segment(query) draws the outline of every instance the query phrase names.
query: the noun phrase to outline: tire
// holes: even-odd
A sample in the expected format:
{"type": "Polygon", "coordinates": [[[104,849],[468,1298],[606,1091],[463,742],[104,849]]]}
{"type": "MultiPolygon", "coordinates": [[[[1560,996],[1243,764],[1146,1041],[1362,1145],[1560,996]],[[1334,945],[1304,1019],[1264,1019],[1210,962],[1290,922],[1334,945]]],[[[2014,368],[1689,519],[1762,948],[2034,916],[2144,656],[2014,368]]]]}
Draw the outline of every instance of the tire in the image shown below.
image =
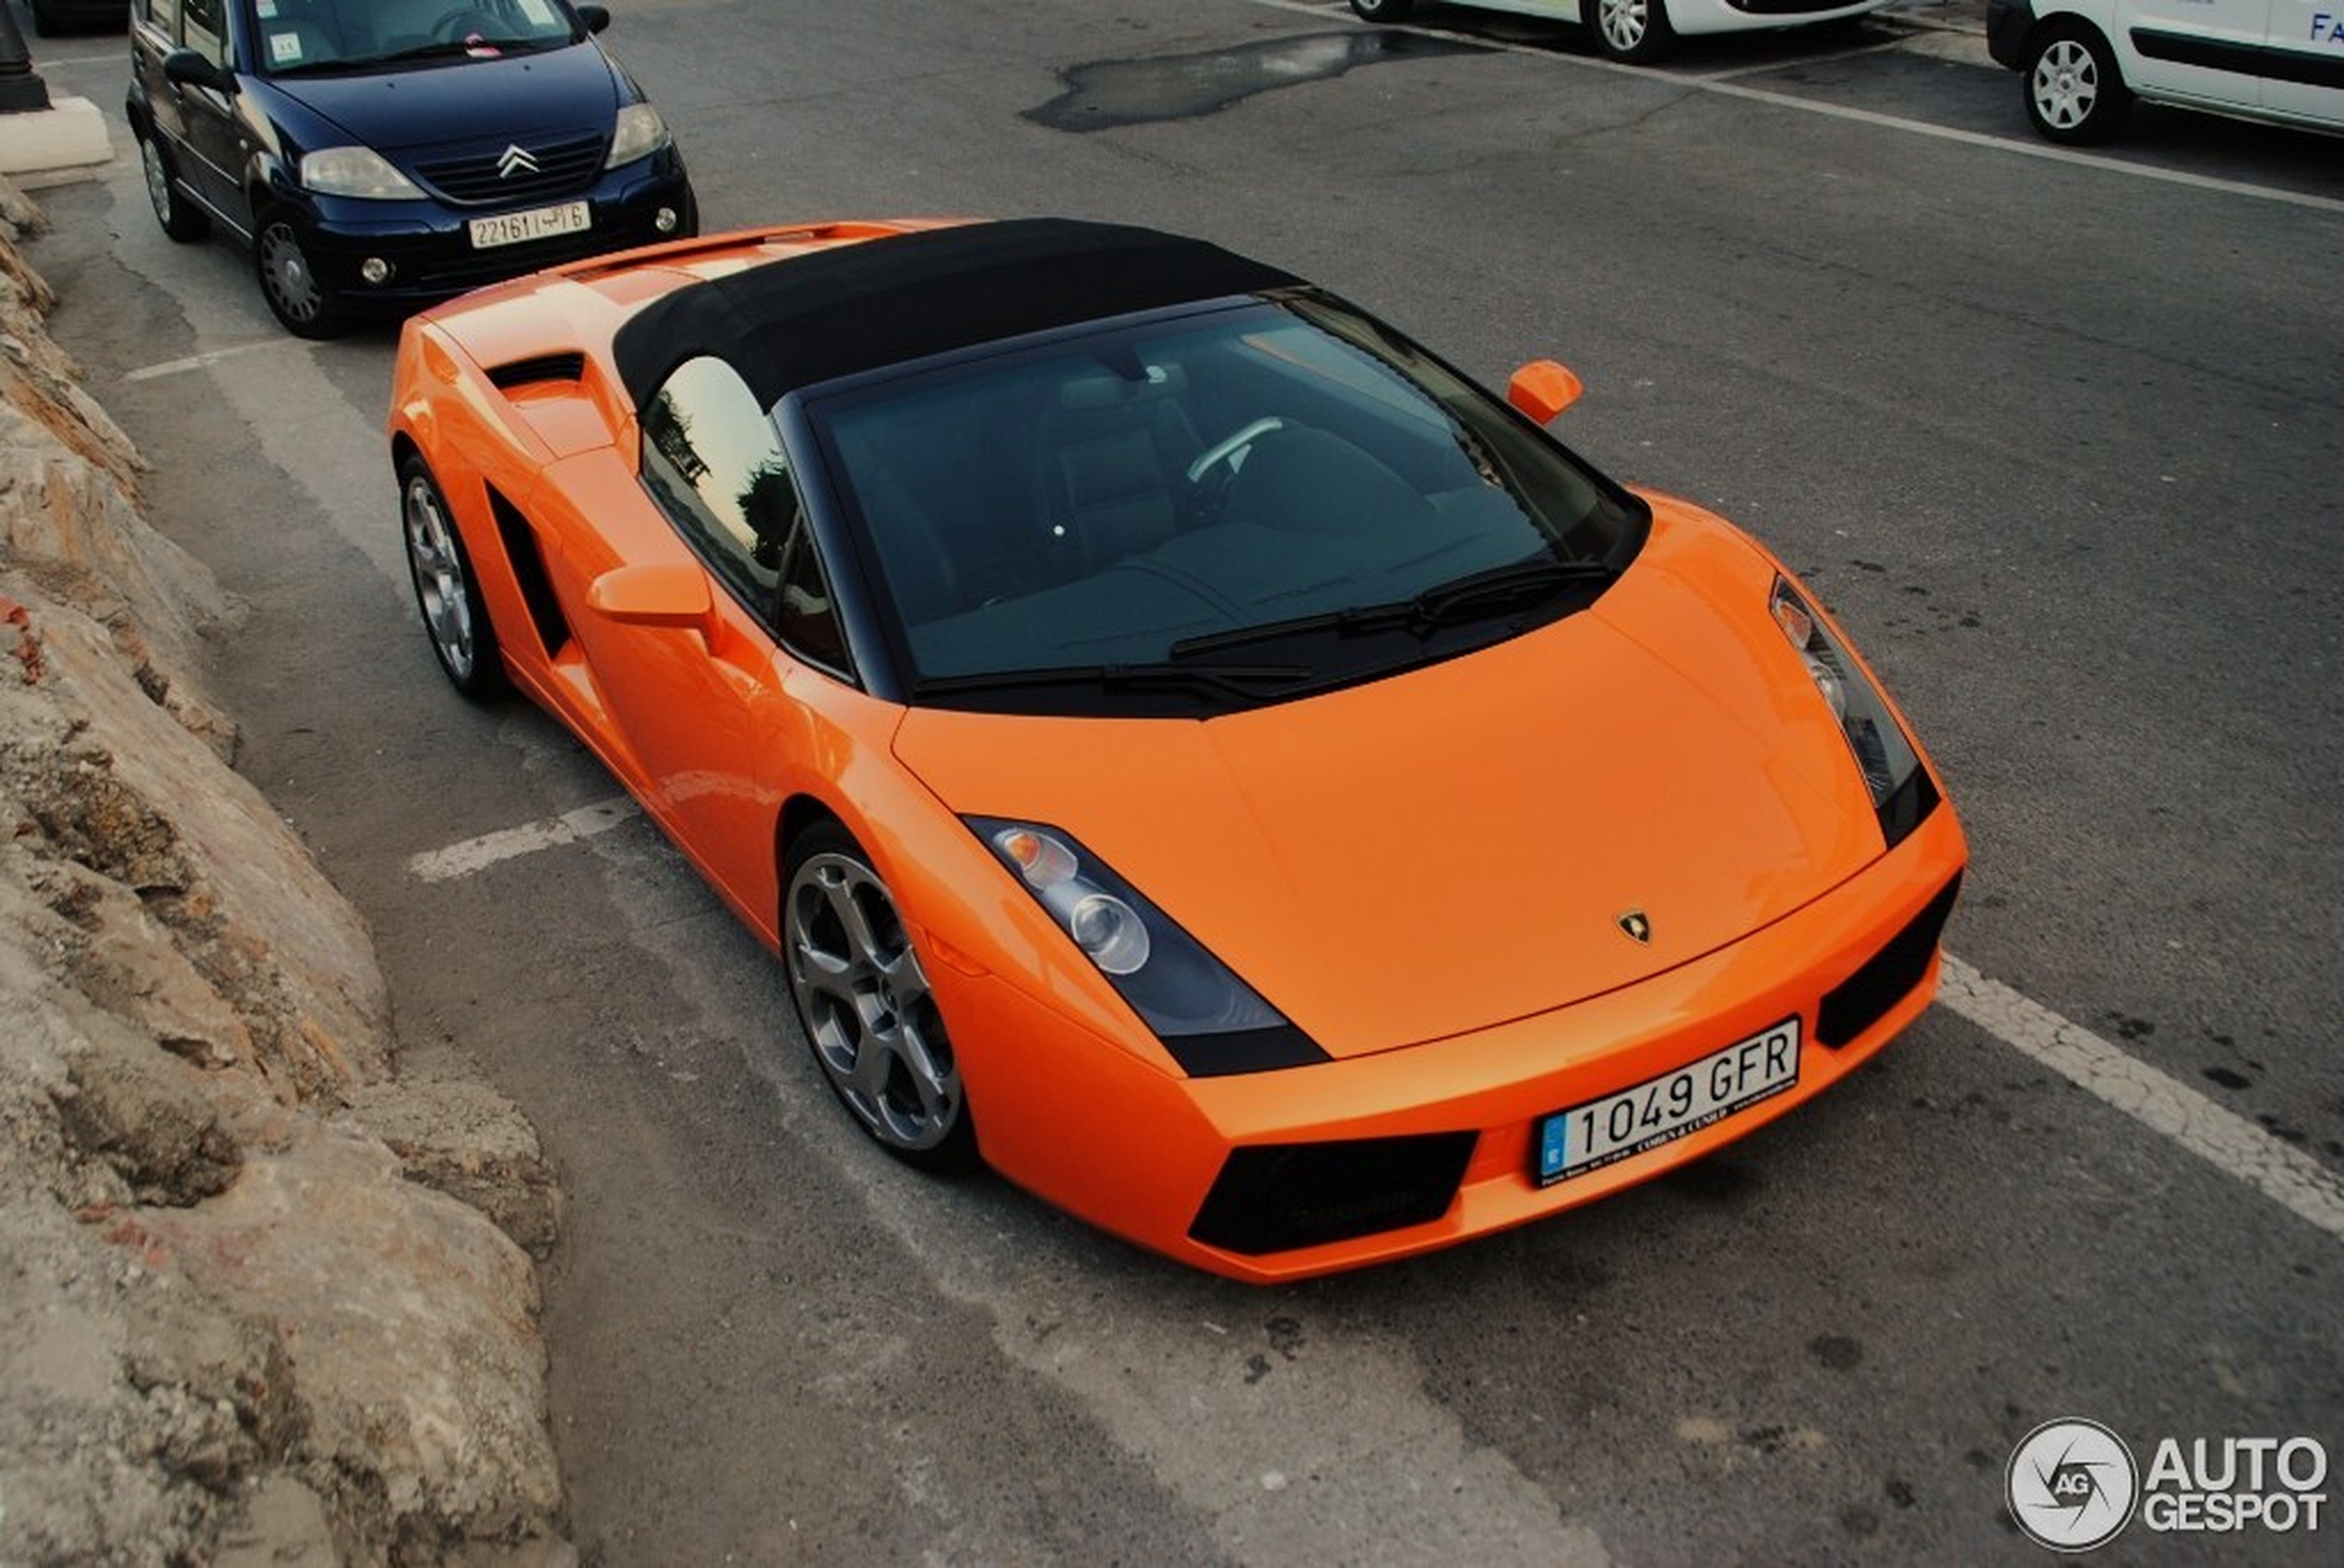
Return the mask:
{"type": "Polygon", "coordinates": [[[782,953],[797,1014],[821,1075],[858,1126],[893,1156],[922,1169],[951,1173],[976,1164],[975,1127],[944,1023],[891,894],[854,838],[834,821],[811,826],[790,845],[785,860],[782,919],[782,953]]]}
{"type": "Polygon", "coordinates": [[[347,317],[323,293],[296,226],[281,210],[263,210],[256,226],[254,256],[257,275],[264,299],[281,324],[289,331],[304,339],[323,340],[340,336],[348,327],[347,317]]]}
{"type": "Polygon", "coordinates": [[[1359,18],[1367,21],[1381,23],[1398,23],[1406,20],[1414,9],[1415,0],[1350,0],[1351,7],[1359,18]]]}
{"type": "Polygon", "coordinates": [[[2116,131],[2131,107],[2134,96],[2124,83],[2111,47],[2095,29],[2064,21],[2042,30],[2027,45],[2021,67],[2022,96],[2030,120],[2041,136],[2058,144],[2081,145],[2103,141],[2116,131]]]}
{"type": "Polygon", "coordinates": [[[1666,11],[1666,0],[1582,0],[1584,15],[1589,15],[1588,28],[1599,54],[1616,62],[1642,65],[1660,60],[1673,49],[1676,36],[1666,11]]]}
{"type": "Polygon", "coordinates": [[[195,206],[174,182],[174,171],[169,155],[152,132],[134,127],[150,205],[164,233],[174,242],[190,243],[202,239],[209,230],[209,215],[195,206]]]}
{"type": "Polygon", "coordinates": [[[483,702],[502,695],[508,688],[493,623],[482,597],[466,547],[441,490],[421,456],[410,456],[399,466],[402,533],[418,609],[438,663],[453,688],[467,700],[483,702]]]}

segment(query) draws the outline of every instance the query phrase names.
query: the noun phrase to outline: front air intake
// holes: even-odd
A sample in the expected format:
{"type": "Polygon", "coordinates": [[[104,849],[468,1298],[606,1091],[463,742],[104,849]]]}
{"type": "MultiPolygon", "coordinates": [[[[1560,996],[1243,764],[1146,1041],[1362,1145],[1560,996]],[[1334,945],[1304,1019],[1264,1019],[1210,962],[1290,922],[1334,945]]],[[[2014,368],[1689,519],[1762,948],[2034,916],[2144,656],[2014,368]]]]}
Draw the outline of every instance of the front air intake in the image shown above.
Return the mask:
{"type": "Polygon", "coordinates": [[[1816,1037],[1825,1046],[1836,1049],[1854,1041],[1910,992],[1925,974],[1957,895],[1962,879],[1957,873],[1916,916],[1848,978],[1824,997],[1817,1014],[1816,1037]]]}
{"type": "Polygon", "coordinates": [[[1230,1155],[1190,1229],[1193,1240],[1238,1253],[1256,1255],[1333,1242],[1430,1222],[1447,1214],[1476,1144],[1477,1133],[1465,1131],[1379,1139],[1239,1147],[1230,1155]]]}

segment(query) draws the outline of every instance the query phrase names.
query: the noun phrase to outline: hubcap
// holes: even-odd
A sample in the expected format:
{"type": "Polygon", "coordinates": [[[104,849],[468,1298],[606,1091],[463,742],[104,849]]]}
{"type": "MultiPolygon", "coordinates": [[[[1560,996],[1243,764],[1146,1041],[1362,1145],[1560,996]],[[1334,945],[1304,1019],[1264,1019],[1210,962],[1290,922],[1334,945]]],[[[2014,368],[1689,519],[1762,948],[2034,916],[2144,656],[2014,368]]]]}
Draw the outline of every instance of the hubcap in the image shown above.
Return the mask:
{"type": "Polygon", "coordinates": [[[265,284],[282,313],[292,319],[305,322],[314,319],[318,312],[320,300],[314,274],[290,226],[279,221],[267,227],[260,243],[260,268],[265,284]]]}
{"type": "Polygon", "coordinates": [[[403,508],[409,557],[426,627],[442,661],[459,680],[469,679],[473,667],[474,647],[462,567],[448,521],[431,485],[419,474],[409,480],[403,508]]]}
{"type": "Polygon", "coordinates": [[[159,220],[166,224],[170,221],[173,198],[168,174],[161,151],[151,140],[141,140],[141,158],[146,185],[153,209],[159,220]]]}
{"type": "Polygon", "coordinates": [[[1643,39],[1645,30],[1645,9],[1643,0],[1602,0],[1599,15],[1600,27],[1607,40],[1620,51],[1632,50],[1643,39]]]}
{"type": "Polygon", "coordinates": [[[2043,54],[2034,74],[2035,101],[2045,122],[2061,129],[2074,129],[2089,115],[2098,97],[2097,70],[2089,50],[2070,39],[2053,42],[2043,54]]]}
{"type": "Polygon", "coordinates": [[[813,856],[795,874],[785,898],[788,976],[819,1061],[851,1109],[881,1142],[912,1151],[934,1148],[951,1135],[961,1115],[962,1090],[949,1041],[921,967],[888,892],[869,868],[851,856],[831,854],[813,856]]]}

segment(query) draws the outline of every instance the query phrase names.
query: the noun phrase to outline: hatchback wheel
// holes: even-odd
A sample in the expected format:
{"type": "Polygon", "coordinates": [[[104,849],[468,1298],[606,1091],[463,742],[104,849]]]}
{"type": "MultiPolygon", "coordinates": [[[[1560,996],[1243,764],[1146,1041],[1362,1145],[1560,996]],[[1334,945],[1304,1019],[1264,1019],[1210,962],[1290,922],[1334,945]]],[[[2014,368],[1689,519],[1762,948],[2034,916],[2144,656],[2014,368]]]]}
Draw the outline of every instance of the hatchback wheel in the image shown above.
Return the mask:
{"type": "Polygon", "coordinates": [[[1598,51],[1607,57],[1622,63],[1644,64],[1662,58],[1673,46],[1675,35],[1666,13],[1665,0],[1582,0],[1595,7],[1593,33],[1598,51]]]}
{"type": "Polygon", "coordinates": [[[943,1020],[891,892],[851,835],[834,823],[821,823],[799,836],[788,853],[783,915],[783,954],[792,995],[816,1059],[828,1083],[861,1127],[892,1155],[925,1169],[955,1169],[974,1162],[976,1143],[962,1083],[943,1020]]]}
{"type": "Polygon", "coordinates": [[[411,455],[400,467],[402,524],[410,572],[420,613],[438,662],[452,685],[466,698],[479,701],[499,695],[506,688],[494,628],[479,592],[466,549],[444,497],[424,460],[411,455]]]}
{"type": "Polygon", "coordinates": [[[175,186],[172,162],[156,137],[141,129],[136,133],[147,191],[160,225],[171,240],[185,243],[201,239],[209,229],[209,218],[175,186]]]}
{"type": "Polygon", "coordinates": [[[255,240],[255,258],[261,291],[273,314],[289,331],[307,339],[326,339],[340,335],[347,327],[346,317],[329,302],[293,222],[280,213],[263,213],[255,240]]]}
{"type": "Polygon", "coordinates": [[[2085,144],[2101,141],[2114,132],[2131,106],[2134,95],[2124,84],[2111,48],[2097,31],[2073,24],[2047,29],[2030,46],[2021,78],[2026,104],[2031,122],[2044,138],[2064,144],[2085,144]]]}

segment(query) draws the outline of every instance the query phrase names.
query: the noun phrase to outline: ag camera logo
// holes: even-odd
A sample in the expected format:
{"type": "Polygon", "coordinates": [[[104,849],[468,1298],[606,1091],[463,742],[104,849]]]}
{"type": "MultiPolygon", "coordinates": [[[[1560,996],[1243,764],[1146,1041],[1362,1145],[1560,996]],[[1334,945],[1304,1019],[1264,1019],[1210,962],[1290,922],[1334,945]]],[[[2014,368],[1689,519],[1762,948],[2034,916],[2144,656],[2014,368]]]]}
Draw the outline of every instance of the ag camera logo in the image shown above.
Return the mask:
{"type": "Polygon", "coordinates": [[[2131,1520],[2138,1496],[2140,1476],[2130,1450],[2111,1430],[2095,1421],[2068,1417],[2045,1422],[2029,1432],[2013,1451],[2005,1474],[2006,1501],[2014,1519],[2027,1538],[2057,1552],[2083,1552],[2111,1541],[2131,1520]]]}

